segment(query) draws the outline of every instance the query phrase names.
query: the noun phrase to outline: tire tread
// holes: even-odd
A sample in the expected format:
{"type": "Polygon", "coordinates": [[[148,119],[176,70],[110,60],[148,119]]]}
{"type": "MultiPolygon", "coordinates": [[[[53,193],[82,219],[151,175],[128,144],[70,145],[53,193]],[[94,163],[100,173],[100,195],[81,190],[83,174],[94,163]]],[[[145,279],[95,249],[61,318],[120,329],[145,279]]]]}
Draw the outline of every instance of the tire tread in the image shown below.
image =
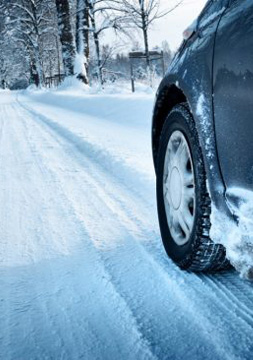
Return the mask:
{"type": "MultiPolygon", "coordinates": [[[[202,171],[198,180],[201,196],[201,210],[202,216],[199,217],[196,229],[196,235],[191,254],[181,261],[177,262],[180,268],[190,271],[197,272],[212,272],[229,268],[230,264],[226,257],[226,251],[223,245],[214,243],[210,238],[211,220],[211,199],[207,190],[206,181],[207,180],[201,147],[200,148],[198,135],[194,120],[187,103],[181,103],[173,108],[168,117],[173,113],[178,112],[184,116],[198,146],[198,154],[201,164],[202,171]]],[[[161,135],[160,144],[168,125],[168,121],[166,121],[161,135]]]]}

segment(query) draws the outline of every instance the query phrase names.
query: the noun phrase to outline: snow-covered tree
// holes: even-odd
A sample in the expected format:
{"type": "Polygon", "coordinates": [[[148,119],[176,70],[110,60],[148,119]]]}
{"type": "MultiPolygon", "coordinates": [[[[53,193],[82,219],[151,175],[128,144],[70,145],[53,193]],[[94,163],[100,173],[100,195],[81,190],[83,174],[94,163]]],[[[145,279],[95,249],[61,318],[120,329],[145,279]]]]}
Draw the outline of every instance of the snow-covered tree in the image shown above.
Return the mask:
{"type": "Polygon", "coordinates": [[[148,72],[150,72],[150,65],[149,44],[148,33],[151,26],[155,21],[163,17],[171,12],[183,2],[183,0],[178,0],[176,3],[170,0],[166,3],[173,3],[172,7],[162,10],[161,8],[161,4],[160,0],[121,0],[122,4],[123,11],[125,12],[125,19],[131,22],[135,26],[142,31],[143,36],[144,46],[146,61],[148,72]]]}
{"type": "Polygon", "coordinates": [[[166,40],[162,42],[162,47],[164,58],[165,67],[167,68],[171,62],[173,55],[169,45],[168,40],[167,42],[166,40]]]}
{"type": "Polygon", "coordinates": [[[77,78],[81,80],[86,84],[88,84],[88,72],[89,50],[89,30],[90,32],[89,25],[89,0],[77,0],[76,23],[76,50],[77,50],[75,62],[75,73],[77,73],[77,78]]]}
{"type": "Polygon", "coordinates": [[[100,83],[103,84],[103,73],[102,75],[103,62],[101,58],[101,51],[100,36],[105,30],[112,29],[116,32],[125,32],[125,22],[123,17],[122,4],[122,0],[87,0],[89,5],[90,30],[93,36],[95,49],[97,68],[96,72],[100,83]]]}
{"type": "Polygon", "coordinates": [[[133,27],[144,30],[145,49],[147,56],[147,63],[149,63],[148,29],[154,20],[165,15],[166,11],[162,12],[159,9],[159,0],[153,0],[11,0],[0,0],[0,86],[19,87],[33,83],[38,86],[51,83],[62,78],[62,74],[69,76],[75,76],[85,83],[89,83],[89,76],[94,75],[102,85],[105,77],[114,78],[114,73],[121,77],[128,71],[129,62],[125,56],[114,57],[119,50],[118,41],[105,47],[102,41],[104,33],[109,29],[113,29],[118,33],[132,34],[133,27]]]}
{"type": "Polygon", "coordinates": [[[29,54],[31,65],[33,72],[34,82],[38,85],[43,84],[44,80],[43,65],[43,39],[47,33],[52,32],[53,22],[52,23],[51,13],[53,10],[53,4],[51,0],[22,0],[21,2],[16,0],[12,0],[12,13],[16,12],[15,16],[16,30],[16,37],[19,41],[23,41],[27,48],[27,53],[29,54]]]}
{"type": "MultiPolygon", "coordinates": [[[[19,60],[22,56],[26,59],[25,62],[29,64],[29,70],[31,81],[35,83],[38,86],[44,83],[43,59],[44,49],[44,39],[55,31],[54,15],[55,5],[53,0],[8,0],[1,0],[1,8],[4,13],[4,22],[5,26],[4,30],[5,38],[10,38],[10,43],[8,48],[15,48],[17,53],[13,56],[16,58],[16,54],[19,53],[19,58],[17,58],[16,65],[18,64],[19,60]]],[[[5,52],[5,56],[7,59],[7,55],[5,52]]]]}
{"type": "Polygon", "coordinates": [[[69,0],[55,0],[57,9],[58,21],[59,35],[62,47],[62,52],[65,74],[67,76],[74,75],[74,69],[76,53],[75,43],[74,39],[73,30],[71,24],[71,15],[70,11],[69,0]]]}

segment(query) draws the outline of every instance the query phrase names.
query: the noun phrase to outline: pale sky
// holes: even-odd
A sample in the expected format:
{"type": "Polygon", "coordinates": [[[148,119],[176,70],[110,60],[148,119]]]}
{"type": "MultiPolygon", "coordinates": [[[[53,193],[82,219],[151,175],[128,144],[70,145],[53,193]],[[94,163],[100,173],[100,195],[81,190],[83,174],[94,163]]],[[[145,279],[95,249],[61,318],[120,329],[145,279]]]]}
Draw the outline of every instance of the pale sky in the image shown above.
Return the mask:
{"type": "MultiPolygon", "coordinates": [[[[167,40],[169,44],[171,49],[174,50],[179,46],[182,40],[182,33],[196,18],[208,0],[184,0],[183,4],[171,13],[167,15],[163,18],[154,23],[153,27],[150,32],[150,42],[151,46],[160,45],[163,40],[167,40]]],[[[161,0],[161,4],[163,8],[169,8],[170,4],[175,2],[177,0],[161,0]]]]}
{"type": "MultiPolygon", "coordinates": [[[[179,46],[182,40],[182,36],[183,32],[196,18],[208,0],[184,0],[182,4],[176,9],[172,12],[163,18],[159,19],[154,23],[150,29],[149,33],[149,37],[150,47],[151,48],[157,45],[161,47],[162,41],[167,40],[170,46],[171,50],[176,50],[179,46]]],[[[167,9],[171,7],[176,4],[180,0],[160,0],[162,9],[167,9]]],[[[111,43],[116,40],[112,32],[108,31],[103,38],[102,42],[106,44],[111,43]]],[[[143,40],[142,35],[140,32],[139,35],[133,34],[132,38],[137,39],[141,46],[143,45],[143,40]]],[[[129,42],[129,38],[126,43],[129,43],[129,50],[127,45],[122,49],[128,51],[129,51],[132,46],[129,42]]]]}

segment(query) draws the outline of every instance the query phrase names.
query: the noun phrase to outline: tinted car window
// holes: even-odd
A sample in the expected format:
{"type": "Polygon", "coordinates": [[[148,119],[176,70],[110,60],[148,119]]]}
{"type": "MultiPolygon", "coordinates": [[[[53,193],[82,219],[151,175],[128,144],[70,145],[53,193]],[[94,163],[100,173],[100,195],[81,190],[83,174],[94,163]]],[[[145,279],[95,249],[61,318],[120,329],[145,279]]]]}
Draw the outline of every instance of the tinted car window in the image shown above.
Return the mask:
{"type": "Polygon", "coordinates": [[[212,21],[216,15],[219,15],[219,12],[224,9],[223,8],[227,6],[228,2],[228,0],[209,0],[207,4],[204,9],[200,15],[199,20],[199,25],[202,26],[209,22],[210,21],[212,21]]]}
{"type": "Polygon", "coordinates": [[[248,8],[252,6],[252,1],[250,0],[230,0],[230,7],[232,11],[233,9],[238,8],[240,12],[241,11],[248,8]]]}
{"type": "Polygon", "coordinates": [[[230,4],[241,4],[242,3],[247,1],[245,0],[230,0],[230,4]]]}

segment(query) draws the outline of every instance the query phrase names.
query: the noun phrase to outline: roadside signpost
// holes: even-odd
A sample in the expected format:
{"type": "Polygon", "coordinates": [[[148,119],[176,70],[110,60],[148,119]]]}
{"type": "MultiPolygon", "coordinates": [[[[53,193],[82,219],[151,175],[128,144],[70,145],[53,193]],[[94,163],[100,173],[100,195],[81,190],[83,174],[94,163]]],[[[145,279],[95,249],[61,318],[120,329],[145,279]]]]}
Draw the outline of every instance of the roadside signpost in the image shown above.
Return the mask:
{"type": "MultiPolygon", "coordinates": [[[[132,92],[135,92],[135,84],[134,65],[134,60],[142,60],[146,59],[146,55],[145,52],[139,51],[134,51],[129,53],[130,65],[131,78],[131,82],[132,92]]],[[[162,68],[163,76],[165,75],[165,70],[164,55],[163,51],[150,51],[149,54],[151,64],[153,62],[159,62],[160,60],[162,68]]]]}

